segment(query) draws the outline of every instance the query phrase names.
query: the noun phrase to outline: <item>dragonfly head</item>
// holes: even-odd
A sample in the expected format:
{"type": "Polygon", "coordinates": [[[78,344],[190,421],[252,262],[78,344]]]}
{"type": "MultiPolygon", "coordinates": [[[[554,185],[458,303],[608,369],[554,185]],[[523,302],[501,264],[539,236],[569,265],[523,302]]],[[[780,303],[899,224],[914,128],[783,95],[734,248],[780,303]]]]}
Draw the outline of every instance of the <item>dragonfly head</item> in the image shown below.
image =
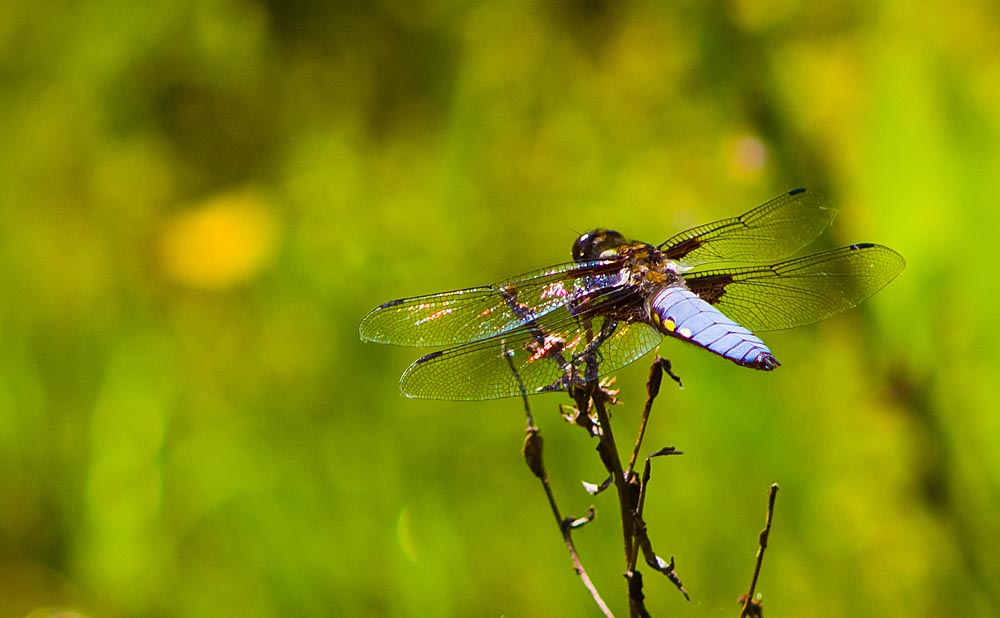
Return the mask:
{"type": "Polygon", "coordinates": [[[612,230],[596,229],[580,236],[573,245],[572,254],[574,261],[584,261],[600,259],[616,253],[615,249],[627,242],[622,234],[612,230]]]}

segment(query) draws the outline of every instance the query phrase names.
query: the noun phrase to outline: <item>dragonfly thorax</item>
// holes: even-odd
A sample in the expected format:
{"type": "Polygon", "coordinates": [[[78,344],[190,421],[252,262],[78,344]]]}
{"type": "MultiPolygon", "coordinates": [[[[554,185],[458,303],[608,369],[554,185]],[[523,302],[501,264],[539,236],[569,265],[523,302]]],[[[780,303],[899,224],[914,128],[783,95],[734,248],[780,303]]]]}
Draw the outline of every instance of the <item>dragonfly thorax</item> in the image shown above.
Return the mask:
{"type": "Polygon", "coordinates": [[[657,289],[662,286],[684,286],[683,279],[680,266],[675,262],[666,258],[663,252],[651,245],[637,241],[620,246],[615,249],[616,254],[625,258],[631,283],[642,288],[644,294],[649,294],[653,289],[657,289]]]}

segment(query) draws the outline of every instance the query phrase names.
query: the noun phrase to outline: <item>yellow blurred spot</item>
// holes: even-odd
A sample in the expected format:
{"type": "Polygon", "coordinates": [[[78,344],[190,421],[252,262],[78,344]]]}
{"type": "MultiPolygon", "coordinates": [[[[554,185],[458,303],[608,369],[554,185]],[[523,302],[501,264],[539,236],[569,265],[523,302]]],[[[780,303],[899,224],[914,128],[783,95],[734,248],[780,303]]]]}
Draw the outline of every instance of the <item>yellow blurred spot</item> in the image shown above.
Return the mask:
{"type": "Polygon", "coordinates": [[[190,286],[211,289],[228,288],[248,281],[264,267],[274,254],[278,228],[277,222],[258,194],[248,190],[218,195],[192,207],[173,214],[164,224],[159,244],[159,259],[164,273],[172,279],[190,286]]]}

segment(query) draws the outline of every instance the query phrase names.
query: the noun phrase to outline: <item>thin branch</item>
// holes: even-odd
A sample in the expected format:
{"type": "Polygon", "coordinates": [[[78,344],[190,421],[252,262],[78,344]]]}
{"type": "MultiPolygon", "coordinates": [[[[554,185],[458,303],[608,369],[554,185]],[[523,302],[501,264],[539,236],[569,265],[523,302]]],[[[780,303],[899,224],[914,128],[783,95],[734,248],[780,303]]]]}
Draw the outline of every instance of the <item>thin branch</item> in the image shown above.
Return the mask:
{"type": "Polygon", "coordinates": [[[616,445],[608,411],[606,405],[606,395],[597,385],[591,384],[585,389],[578,390],[576,397],[578,405],[584,410],[591,401],[597,415],[600,432],[598,451],[607,470],[612,477],[618,494],[626,562],[630,554],[634,535],[633,515],[638,493],[630,490],[630,484],[624,474],[620,457],[616,445]]]}
{"type": "Polygon", "coordinates": [[[749,590],[745,597],[741,597],[743,604],[739,618],[763,618],[763,609],[759,599],[753,598],[762,565],[763,557],[768,543],[768,539],[771,527],[776,497],[779,487],[776,483],[771,485],[768,494],[769,498],[764,530],[759,533],[759,546],[756,556],[755,565],[749,590]]]}
{"type": "MultiPolygon", "coordinates": [[[[666,576],[684,596],[689,601],[690,597],[676,571],[673,556],[668,562],[659,557],[653,549],[651,541],[648,536],[648,530],[643,517],[643,512],[648,486],[651,476],[651,459],[655,457],[684,454],[673,447],[665,447],[647,457],[641,481],[638,501],[634,515],[635,520],[634,527],[636,541],[632,548],[632,552],[629,557],[627,575],[631,579],[630,574],[639,573],[635,569],[639,550],[642,550],[647,565],[666,576]]],[[[630,584],[630,594],[633,589],[630,584]]],[[[641,578],[638,583],[641,587],[641,578]]]]}
{"type": "Polygon", "coordinates": [[[578,528],[592,520],[594,516],[593,506],[588,511],[588,516],[583,518],[568,518],[564,519],[561,515],[549,482],[542,455],[543,447],[543,441],[537,427],[532,425],[527,428],[523,452],[525,460],[529,467],[541,483],[572,561],[574,569],[591,595],[595,603],[606,618],[613,618],[613,614],[604,601],[586,571],[579,556],[572,537],[572,530],[578,528]]]}
{"type": "MultiPolygon", "coordinates": [[[[659,392],[664,372],[680,384],[680,380],[671,370],[670,362],[657,356],[651,368],[647,388],[647,397],[638,434],[627,471],[622,467],[622,460],[617,448],[607,405],[617,403],[616,392],[611,387],[611,382],[599,381],[596,376],[596,365],[588,374],[593,376],[582,387],[572,388],[569,393],[576,403],[576,409],[560,408],[567,421],[580,426],[599,439],[597,450],[610,478],[600,486],[583,483],[588,492],[596,494],[613,481],[617,491],[622,527],[623,548],[625,553],[630,615],[634,618],[648,618],[649,614],[645,607],[641,572],[635,569],[639,550],[643,552],[647,565],[667,576],[684,595],[689,598],[675,571],[673,558],[668,562],[656,555],[649,540],[642,514],[647,484],[650,477],[650,458],[677,453],[671,446],[648,456],[642,480],[633,469],[639,453],[653,403],[659,392]]],[[[524,386],[509,354],[504,354],[520,386],[528,425],[523,450],[524,459],[532,472],[541,482],[577,573],[604,615],[613,616],[584,569],[572,538],[571,531],[590,522],[594,516],[593,506],[588,511],[587,516],[576,519],[562,517],[550,486],[542,455],[543,440],[535,424],[524,386]]]]}
{"type": "Polygon", "coordinates": [[[593,519],[595,515],[592,505],[588,510],[588,515],[583,518],[563,518],[556,502],[544,464],[543,453],[544,441],[535,423],[526,394],[522,385],[522,399],[524,403],[527,423],[526,434],[522,454],[530,470],[540,481],[572,561],[575,570],[597,606],[606,618],[614,618],[613,614],[602,598],[586,571],[579,556],[572,537],[572,530],[581,527],[593,519]]]}
{"type": "Polygon", "coordinates": [[[632,571],[625,574],[628,581],[628,593],[631,616],[635,618],[652,618],[644,604],[645,596],[643,590],[643,580],[641,572],[637,571],[632,571]]]}
{"type": "Polygon", "coordinates": [[[670,361],[662,358],[657,354],[651,364],[646,386],[647,390],[647,397],[641,417],[637,438],[629,461],[628,472],[632,473],[635,468],[635,464],[638,458],[653,403],[658,395],[661,386],[663,373],[668,374],[678,385],[682,386],[681,379],[673,373],[670,361]]]}

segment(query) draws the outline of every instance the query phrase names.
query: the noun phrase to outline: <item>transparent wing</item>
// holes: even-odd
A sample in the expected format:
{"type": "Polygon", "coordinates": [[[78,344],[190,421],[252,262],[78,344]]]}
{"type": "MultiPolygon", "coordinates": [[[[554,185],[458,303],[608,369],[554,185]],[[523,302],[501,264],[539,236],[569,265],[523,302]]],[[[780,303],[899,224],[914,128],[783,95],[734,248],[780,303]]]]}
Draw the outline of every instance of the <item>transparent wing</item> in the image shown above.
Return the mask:
{"type": "Polygon", "coordinates": [[[876,293],[896,277],[906,267],[904,258],[890,248],[874,244],[856,244],[768,266],[698,272],[684,278],[690,289],[730,318],[754,332],[792,328],[821,321],[858,304],[876,293]]]}
{"type": "Polygon", "coordinates": [[[598,315],[589,319],[572,316],[566,308],[558,308],[530,325],[515,331],[430,354],[414,362],[404,373],[400,382],[401,391],[408,397],[448,400],[481,400],[516,396],[544,392],[564,390],[568,383],[582,378],[588,353],[598,364],[598,375],[603,376],[636,360],[658,345],[663,336],[649,325],[640,322],[616,321],[604,315],[598,315]],[[587,348],[595,340],[599,341],[598,345],[587,348]]]}
{"type": "Polygon", "coordinates": [[[669,258],[689,267],[714,262],[767,262],[784,258],[800,250],[816,238],[832,221],[837,211],[820,194],[808,189],[794,189],[740,216],[696,227],[673,236],[658,247],[669,258]]]}
{"type": "Polygon", "coordinates": [[[606,290],[615,288],[624,281],[620,274],[622,260],[613,258],[607,260],[568,263],[529,273],[491,285],[390,301],[371,311],[361,322],[360,333],[362,340],[410,346],[436,346],[453,345],[487,338],[511,331],[568,303],[600,295],[606,290]]]}

